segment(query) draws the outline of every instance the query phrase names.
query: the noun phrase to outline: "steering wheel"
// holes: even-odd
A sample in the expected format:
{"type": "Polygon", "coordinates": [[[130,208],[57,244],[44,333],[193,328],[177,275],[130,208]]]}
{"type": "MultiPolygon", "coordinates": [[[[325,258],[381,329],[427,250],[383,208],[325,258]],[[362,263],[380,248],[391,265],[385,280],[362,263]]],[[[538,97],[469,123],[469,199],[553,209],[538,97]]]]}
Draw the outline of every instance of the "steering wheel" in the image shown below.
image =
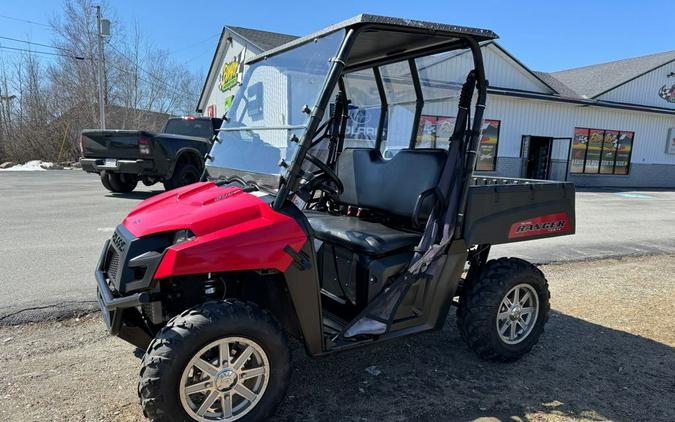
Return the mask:
{"type": "Polygon", "coordinates": [[[335,172],[326,164],[315,156],[310,153],[306,153],[306,159],[318,168],[318,170],[311,172],[307,172],[313,176],[308,181],[306,186],[308,191],[318,189],[323,191],[336,198],[344,191],[344,186],[343,184],[335,172]],[[330,180],[325,180],[327,178],[330,180]]]}

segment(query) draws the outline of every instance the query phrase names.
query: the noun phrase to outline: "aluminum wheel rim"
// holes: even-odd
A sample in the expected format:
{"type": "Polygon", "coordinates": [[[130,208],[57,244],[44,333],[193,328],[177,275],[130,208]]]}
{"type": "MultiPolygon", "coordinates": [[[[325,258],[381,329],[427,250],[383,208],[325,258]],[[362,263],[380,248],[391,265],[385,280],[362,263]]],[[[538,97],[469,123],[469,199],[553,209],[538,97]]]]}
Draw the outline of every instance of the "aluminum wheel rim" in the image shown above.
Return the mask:
{"type": "Polygon", "coordinates": [[[539,302],[536,290],[530,284],[518,284],[508,291],[501,302],[497,312],[496,323],[498,335],[503,342],[511,345],[520,343],[531,333],[537,321],[539,306],[539,302]]]}
{"type": "Polygon", "coordinates": [[[183,371],[179,387],[179,396],[184,410],[196,421],[234,421],[240,419],[254,408],[262,397],[268,384],[270,373],[269,361],[263,349],[254,341],[240,337],[228,337],[212,342],[197,352],[188,363],[183,371]]]}

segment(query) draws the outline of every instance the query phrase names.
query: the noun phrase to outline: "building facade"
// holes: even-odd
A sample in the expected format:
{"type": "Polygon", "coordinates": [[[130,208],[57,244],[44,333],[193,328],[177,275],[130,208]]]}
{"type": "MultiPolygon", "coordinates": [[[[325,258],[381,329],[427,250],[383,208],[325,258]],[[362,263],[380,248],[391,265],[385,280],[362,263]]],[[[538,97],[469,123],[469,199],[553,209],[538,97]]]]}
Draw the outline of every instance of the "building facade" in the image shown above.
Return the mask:
{"type": "MultiPolygon", "coordinates": [[[[494,41],[482,45],[486,70],[490,85],[477,167],[477,172],[504,177],[523,177],[572,181],[581,186],[649,187],[675,187],[675,51],[552,73],[533,72],[494,41]]],[[[452,96],[462,84],[471,65],[470,55],[461,51],[417,59],[416,68],[422,87],[424,99],[419,124],[413,128],[410,123],[415,112],[415,99],[404,96],[413,91],[409,68],[400,69],[383,67],[380,71],[384,85],[391,89],[385,121],[383,151],[385,158],[403,148],[446,145],[454,123],[457,99],[452,96]],[[449,86],[441,86],[438,81],[455,81],[449,86]]],[[[217,117],[226,113],[241,80],[246,60],[269,49],[292,40],[293,36],[225,26],[196,111],[217,117]]],[[[346,145],[374,145],[381,109],[375,93],[377,86],[372,76],[356,73],[345,80],[351,103],[346,145]]]]}

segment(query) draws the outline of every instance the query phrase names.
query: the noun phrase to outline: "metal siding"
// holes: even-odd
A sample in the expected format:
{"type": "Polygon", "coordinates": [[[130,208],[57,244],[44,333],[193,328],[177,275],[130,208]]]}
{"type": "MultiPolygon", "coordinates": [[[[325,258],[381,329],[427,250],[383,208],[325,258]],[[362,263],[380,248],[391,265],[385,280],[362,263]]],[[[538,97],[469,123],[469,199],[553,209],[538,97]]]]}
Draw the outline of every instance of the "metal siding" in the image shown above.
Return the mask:
{"type": "Polygon", "coordinates": [[[675,77],[666,77],[671,73],[675,73],[675,61],[655,70],[614,89],[598,97],[598,99],[617,102],[675,109],[675,102],[669,102],[660,97],[658,93],[662,86],[670,87],[675,85],[675,77]]]}
{"type": "Polygon", "coordinates": [[[545,101],[490,95],[488,100],[485,118],[501,120],[500,137],[498,151],[498,157],[520,157],[521,136],[526,135],[558,137],[573,137],[575,127],[585,127],[612,130],[631,131],[635,133],[631,163],[675,164],[675,155],[665,153],[668,129],[675,126],[675,116],[646,113],[545,101]]]}
{"type": "MultiPolygon", "coordinates": [[[[491,43],[482,47],[485,70],[491,86],[548,94],[552,91],[491,43]]],[[[425,68],[426,77],[433,80],[448,81],[463,83],[468,73],[473,67],[473,60],[470,52],[466,51],[464,53],[439,62],[425,68]]],[[[444,53],[450,56],[456,52],[444,53]]],[[[418,61],[418,69],[422,69],[418,61]]]]}

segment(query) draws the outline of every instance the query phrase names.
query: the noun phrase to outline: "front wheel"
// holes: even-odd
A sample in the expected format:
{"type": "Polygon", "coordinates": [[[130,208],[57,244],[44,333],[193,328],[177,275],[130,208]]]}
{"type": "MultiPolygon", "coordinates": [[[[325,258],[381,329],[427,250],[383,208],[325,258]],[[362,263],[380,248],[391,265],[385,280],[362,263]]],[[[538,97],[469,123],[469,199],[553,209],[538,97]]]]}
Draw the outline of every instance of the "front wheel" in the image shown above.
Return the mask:
{"type": "Polygon", "coordinates": [[[457,315],[457,323],[461,335],[470,348],[482,358],[489,360],[512,361],[521,357],[532,349],[543,332],[550,308],[548,284],[542,272],[533,264],[517,258],[503,258],[489,261],[478,276],[468,282],[461,295],[457,315]]]}
{"type": "Polygon", "coordinates": [[[149,346],[142,362],[139,385],[139,395],[145,416],[155,421],[264,421],[275,409],[285,394],[289,376],[289,354],[286,337],[278,323],[270,313],[251,303],[229,300],[219,302],[209,302],[186,311],[168,322],[149,346]]]}

